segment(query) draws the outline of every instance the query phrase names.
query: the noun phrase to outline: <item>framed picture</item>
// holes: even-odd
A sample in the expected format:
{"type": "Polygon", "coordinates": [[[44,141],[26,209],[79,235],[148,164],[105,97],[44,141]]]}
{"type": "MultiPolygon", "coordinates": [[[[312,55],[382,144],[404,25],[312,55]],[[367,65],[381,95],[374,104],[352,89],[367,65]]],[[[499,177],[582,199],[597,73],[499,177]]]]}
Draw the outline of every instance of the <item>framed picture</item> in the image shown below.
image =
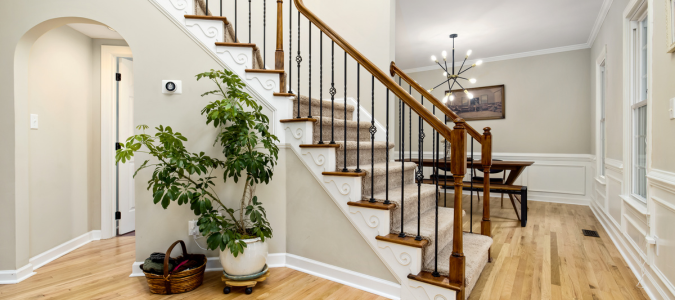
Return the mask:
{"type": "Polygon", "coordinates": [[[505,85],[492,86],[473,88],[468,88],[469,96],[463,89],[459,89],[445,92],[451,94],[450,100],[445,104],[460,117],[468,121],[477,120],[505,119],[505,85]]]}
{"type": "Polygon", "coordinates": [[[671,53],[675,52],[675,0],[665,0],[666,11],[667,33],[666,46],[667,44],[667,53],[671,53]]]}

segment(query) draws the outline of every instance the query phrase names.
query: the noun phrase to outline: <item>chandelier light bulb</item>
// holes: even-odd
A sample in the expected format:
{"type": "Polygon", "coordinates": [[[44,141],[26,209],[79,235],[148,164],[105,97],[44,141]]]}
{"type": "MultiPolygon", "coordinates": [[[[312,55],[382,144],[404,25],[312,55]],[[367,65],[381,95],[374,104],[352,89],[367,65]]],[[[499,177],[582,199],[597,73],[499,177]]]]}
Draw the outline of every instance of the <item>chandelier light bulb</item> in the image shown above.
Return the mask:
{"type": "Polygon", "coordinates": [[[447,51],[443,50],[445,51],[442,51],[442,57],[445,59],[447,56],[447,51]]]}
{"type": "Polygon", "coordinates": [[[432,55],[431,58],[431,60],[437,62],[437,59],[435,55],[432,55]]]}
{"type": "Polygon", "coordinates": [[[455,99],[454,95],[450,95],[449,99],[451,100],[449,101],[454,101],[455,99]]]}
{"type": "Polygon", "coordinates": [[[447,103],[448,97],[447,93],[446,95],[442,100],[442,101],[444,104],[447,103]]]}
{"type": "Polygon", "coordinates": [[[474,83],[476,83],[476,79],[474,78],[472,78],[468,80],[473,84],[474,83]]]}
{"type": "Polygon", "coordinates": [[[478,66],[482,65],[483,61],[482,60],[478,60],[475,64],[478,66]]]}
{"type": "Polygon", "coordinates": [[[447,72],[443,72],[443,76],[446,77],[447,77],[447,72]]]}
{"type": "Polygon", "coordinates": [[[472,54],[472,50],[468,50],[466,56],[468,57],[472,54]]]}

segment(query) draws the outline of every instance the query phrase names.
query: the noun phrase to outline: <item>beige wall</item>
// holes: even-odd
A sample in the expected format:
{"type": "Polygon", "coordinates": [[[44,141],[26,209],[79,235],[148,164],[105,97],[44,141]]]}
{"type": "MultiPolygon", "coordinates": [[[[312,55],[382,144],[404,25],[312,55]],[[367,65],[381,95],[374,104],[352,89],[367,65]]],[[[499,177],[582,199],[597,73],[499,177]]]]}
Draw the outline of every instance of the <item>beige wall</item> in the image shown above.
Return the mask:
{"type": "MultiPolygon", "coordinates": [[[[27,129],[29,111],[22,65],[28,58],[22,56],[29,51],[33,41],[52,28],[76,21],[91,22],[84,19],[60,19],[67,17],[80,17],[98,21],[116,29],[126,40],[134,54],[135,124],[169,125],[189,138],[188,149],[194,151],[209,150],[209,154],[216,156],[221,152],[211,146],[217,131],[206,125],[199,110],[215,97],[202,98],[199,94],[212,89],[212,84],[206,81],[196,82],[194,75],[212,68],[220,68],[219,64],[148,1],[119,0],[114,2],[101,0],[64,0],[60,1],[26,0],[14,5],[11,11],[0,11],[0,35],[4,38],[0,48],[0,65],[16,67],[0,68],[0,134],[5,146],[0,148],[0,216],[0,270],[19,269],[28,263],[30,243],[28,239],[31,226],[28,221],[31,208],[23,206],[30,198],[32,190],[23,171],[28,162],[22,155],[30,149],[27,137],[32,133],[27,129]],[[160,93],[160,84],[163,79],[183,80],[183,94],[167,96],[160,93]]],[[[150,192],[145,190],[149,172],[140,172],[136,180],[137,217],[136,224],[136,261],[144,260],[152,251],[165,251],[169,244],[178,239],[186,240],[190,252],[204,253],[187,234],[187,223],[195,217],[188,207],[180,207],[174,204],[166,210],[152,203],[150,192]]],[[[270,240],[270,253],[286,252],[294,238],[287,239],[286,166],[287,150],[281,148],[279,164],[275,169],[275,178],[268,186],[260,186],[257,191],[259,199],[264,203],[274,230],[274,238],[270,240]]],[[[348,263],[343,249],[335,247],[321,252],[324,256],[307,253],[313,258],[384,278],[388,275],[379,261],[369,263],[375,270],[369,270],[348,263]]],[[[216,188],[219,194],[228,204],[234,204],[241,195],[242,186],[229,181],[216,188]]],[[[97,208],[92,204],[88,210],[81,212],[92,217],[81,225],[84,230],[97,229],[97,208]]],[[[93,184],[83,197],[93,197],[100,188],[93,184]]],[[[349,225],[337,209],[328,218],[342,218],[342,225],[349,225]]],[[[372,249],[360,248],[364,257],[374,257],[372,249]]],[[[311,194],[304,194],[295,201],[309,201],[315,197],[311,194]]],[[[311,217],[310,213],[300,212],[292,217],[302,222],[301,215],[311,217]]],[[[355,26],[352,32],[345,32],[345,36],[353,35],[362,30],[355,26]]],[[[335,17],[350,15],[348,10],[337,12],[335,17]]],[[[360,32],[362,44],[368,40],[368,36],[360,32]]],[[[362,239],[351,243],[362,246],[366,245],[362,239]]],[[[98,130],[95,124],[85,123],[94,131],[98,130]]],[[[93,41],[94,49],[104,43],[93,41]]],[[[93,74],[91,80],[98,80],[98,74],[93,74]]],[[[94,145],[90,150],[95,152],[100,150],[94,145]]],[[[95,158],[88,157],[85,161],[92,162],[95,158]]],[[[386,67],[387,58],[380,62],[386,67]]],[[[361,239],[357,234],[349,237],[361,239]]],[[[94,105],[87,110],[97,110],[94,105]]],[[[206,241],[199,240],[203,247],[206,241]]],[[[50,233],[37,231],[41,235],[50,233]]],[[[328,13],[336,13],[332,8],[328,13]]],[[[145,159],[141,154],[137,159],[145,159]]],[[[96,95],[97,89],[90,92],[96,95]]],[[[90,56],[89,61],[97,58],[90,56]]]]}
{"type": "Polygon", "coordinates": [[[91,185],[98,185],[89,174],[91,158],[101,154],[93,152],[90,146],[98,135],[90,125],[99,119],[97,114],[92,114],[91,108],[95,99],[92,95],[92,39],[65,25],[47,33],[38,39],[31,49],[29,67],[29,78],[30,114],[39,114],[39,130],[30,130],[30,257],[34,256],[80,235],[88,231],[88,201],[91,195],[88,190],[91,185]]]}
{"type": "Polygon", "coordinates": [[[591,97],[591,123],[589,128],[591,133],[591,145],[592,153],[596,155],[596,135],[595,128],[597,120],[596,115],[596,90],[597,86],[596,77],[597,67],[596,60],[606,46],[607,51],[606,67],[606,157],[617,160],[623,160],[623,79],[623,12],[629,0],[615,0],[610,9],[592,47],[588,63],[590,67],[591,97]]]}
{"type": "Polygon", "coordinates": [[[287,224],[288,228],[287,241],[287,252],[296,255],[394,282],[398,282],[395,278],[354,227],[293,151],[286,151],[288,176],[293,176],[294,181],[289,181],[286,192],[287,204],[287,224]]]}
{"type": "MultiPolygon", "coordinates": [[[[590,153],[590,73],[588,65],[590,51],[585,49],[572,51],[485,63],[464,73],[469,78],[476,78],[477,82],[473,84],[464,81],[460,82],[465,88],[498,85],[505,85],[505,103],[506,118],[497,120],[467,121],[471,126],[482,133],[484,127],[491,127],[493,136],[493,151],[505,153],[550,153],[583,154],[590,153]]],[[[444,81],[441,68],[437,70],[418,72],[408,74],[427,90],[444,81]]],[[[431,128],[424,122],[426,135],[424,146],[425,153],[431,150],[431,128]]],[[[413,151],[417,150],[416,134],[418,126],[418,116],[413,113],[413,151]]],[[[439,100],[443,98],[447,86],[436,88],[432,93],[439,100]]],[[[409,111],[405,108],[406,118],[406,138],[409,132],[409,111]]],[[[394,123],[398,135],[398,111],[394,123]]],[[[426,100],[424,105],[431,110],[433,106],[426,100]]],[[[420,99],[419,93],[413,91],[413,97],[420,99]]],[[[442,119],[442,115],[437,109],[437,116],[442,119]]],[[[408,137],[405,148],[409,148],[408,137]]],[[[408,85],[403,83],[404,88],[408,90],[408,85]]],[[[477,142],[475,150],[480,149],[477,142]]]]}
{"type": "Polygon", "coordinates": [[[666,10],[664,9],[663,0],[653,0],[653,37],[652,64],[652,116],[652,137],[651,138],[652,152],[651,168],[672,172],[675,172],[675,127],[675,120],[669,119],[669,99],[675,98],[675,84],[672,82],[675,77],[675,53],[666,53],[666,26],[662,25],[666,23],[666,10]]]}

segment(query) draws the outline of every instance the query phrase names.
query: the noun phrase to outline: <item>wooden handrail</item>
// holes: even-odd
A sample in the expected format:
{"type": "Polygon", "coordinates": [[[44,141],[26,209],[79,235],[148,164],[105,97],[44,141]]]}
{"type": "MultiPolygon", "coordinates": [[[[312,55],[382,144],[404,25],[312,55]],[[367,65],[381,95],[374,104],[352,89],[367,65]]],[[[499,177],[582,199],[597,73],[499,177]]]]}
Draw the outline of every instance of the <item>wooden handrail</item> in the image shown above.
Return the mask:
{"type": "Polygon", "coordinates": [[[385,86],[428,123],[447,140],[451,140],[451,135],[452,129],[414,98],[400,86],[388,75],[368,59],[320,19],[304,5],[303,0],[295,0],[295,5],[299,12],[307,18],[318,28],[362,66],[367,70],[385,86]]]}
{"type": "MultiPolygon", "coordinates": [[[[397,75],[409,84],[416,90],[426,98],[436,107],[444,113],[445,115],[450,117],[453,121],[461,118],[440,101],[431,94],[425,89],[418,84],[404,72],[396,66],[395,62],[392,61],[390,67],[390,74],[393,78],[393,76],[397,75]]],[[[483,145],[483,138],[480,133],[468,124],[465,123],[465,128],[470,135],[477,141],[483,145]]]]}

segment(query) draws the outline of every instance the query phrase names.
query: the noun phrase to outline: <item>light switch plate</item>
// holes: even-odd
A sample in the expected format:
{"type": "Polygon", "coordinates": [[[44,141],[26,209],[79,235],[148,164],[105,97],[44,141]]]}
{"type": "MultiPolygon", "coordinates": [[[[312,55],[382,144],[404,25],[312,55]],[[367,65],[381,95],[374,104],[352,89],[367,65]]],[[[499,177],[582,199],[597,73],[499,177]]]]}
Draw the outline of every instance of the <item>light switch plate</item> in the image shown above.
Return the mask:
{"type": "Polygon", "coordinates": [[[38,115],[36,114],[31,114],[30,117],[30,128],[33,129],[38,129],[38,115]]]}
{"type": "Polygon", "coordinates": [[[671,120],[675,119],[675,98],[671,98],[669,102],[669,115],[671,120]]]}
{"type": "Polygon", "coordinates": [[[165,94],[182,94],[182,84],[181,80],[162,80],[162,93],[165,94]],[[168,82],[171,82],[175,84],[175,90],[173,91],[168,91],[166,87],[168,82]]]}

